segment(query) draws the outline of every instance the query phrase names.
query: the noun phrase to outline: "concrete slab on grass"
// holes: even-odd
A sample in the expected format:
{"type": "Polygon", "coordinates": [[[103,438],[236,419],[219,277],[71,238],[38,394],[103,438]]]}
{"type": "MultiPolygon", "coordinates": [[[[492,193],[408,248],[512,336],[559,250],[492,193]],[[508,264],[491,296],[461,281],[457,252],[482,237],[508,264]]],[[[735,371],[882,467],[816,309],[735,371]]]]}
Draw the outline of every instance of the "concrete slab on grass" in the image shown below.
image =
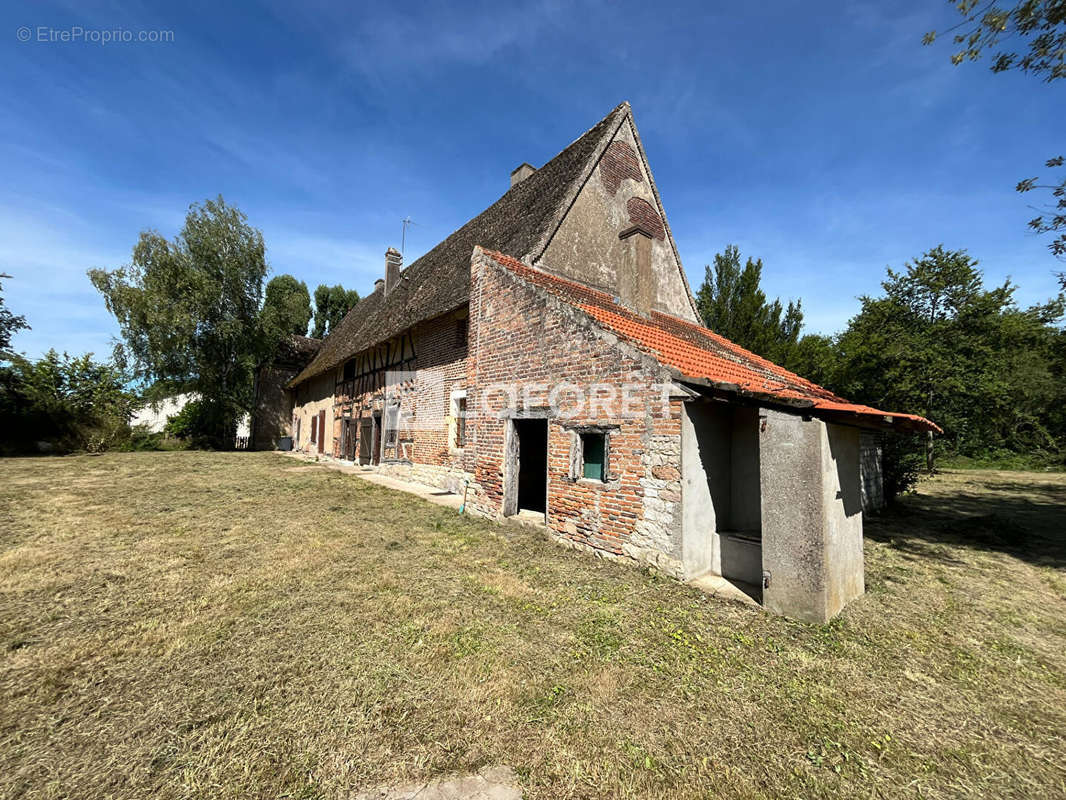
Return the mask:
{"type": "Polygon", "coordinates": [[[741,602],[755,606],[760,606],[756,599],[759,591],[758,587],[732,580],[716,575],[705,575],[689,581],[689,584],[713,596],[741,602]]]}
{"type": "Polygon", "coordinates": [[[506,766],[485,767],[476,774],[392,787],[382,787],[356,795],[356,800],[441,800],[521,800],[522,794],[515,774],[511,768],[506,766]]]}

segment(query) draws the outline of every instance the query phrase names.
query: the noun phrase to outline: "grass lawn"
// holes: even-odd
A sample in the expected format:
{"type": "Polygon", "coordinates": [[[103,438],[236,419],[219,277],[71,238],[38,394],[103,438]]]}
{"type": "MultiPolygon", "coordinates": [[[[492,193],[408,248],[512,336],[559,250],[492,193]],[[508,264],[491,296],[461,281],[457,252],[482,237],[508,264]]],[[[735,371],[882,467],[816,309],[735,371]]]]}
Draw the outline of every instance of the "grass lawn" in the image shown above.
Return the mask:
{"type": "Polygon", "coordinates": [[[829,626],[805,626],[707,596],[654,573],[562,549],[533,531],[471,519],[342,474],[270,454],[172,452],[0,460],[0,797],[141,798],[351,797],[357,789],[508,763],[518,773],[527,797],[1051,797],[1066,793],[1066,474],[951,472],[925,484],[903,509],[867,524],[867,594],[829,626]]]}

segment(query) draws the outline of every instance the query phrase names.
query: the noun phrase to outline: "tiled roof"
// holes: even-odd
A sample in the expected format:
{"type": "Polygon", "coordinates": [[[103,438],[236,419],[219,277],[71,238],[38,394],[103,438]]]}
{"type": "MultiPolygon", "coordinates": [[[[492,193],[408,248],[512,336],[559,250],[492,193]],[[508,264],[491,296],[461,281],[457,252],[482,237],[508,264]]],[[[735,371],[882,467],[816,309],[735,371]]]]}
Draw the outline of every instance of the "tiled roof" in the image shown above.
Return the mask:
{"type": "Polygon", "coordinates": [[[498,201],[456,231],[405,269],[400,284],[386,297],[380,288],[362,299],[325,340],[317,356],[289,385],[294,385],[337,366],[356,353],[392,337],[413,325],[456,309],[468,302],[470,282],[470,257],[475,246],[480,245],[526,257],[535,253],[561,219],[589,166],[605,147],[629,111],[629,103],[622,103],[552,159],[505,193],[498,201]]]}
{"type": "Polygon", "coordinates": [[[540,271],[501,253],[484,250],[486,255],[524,280],[588,314],[603,328],[648,354],[680,376],[720,391],[735,393],[765,402],[796,406],[808,413],[881,426],[889,425],[903,429],[941,431],[935,424],[917,415],[885,411],[850,402],[815,384],[741,347],[708,329],[682,319],[658,312],[646,318],[620,305],[610,295],[575,282],[540,271]]]}

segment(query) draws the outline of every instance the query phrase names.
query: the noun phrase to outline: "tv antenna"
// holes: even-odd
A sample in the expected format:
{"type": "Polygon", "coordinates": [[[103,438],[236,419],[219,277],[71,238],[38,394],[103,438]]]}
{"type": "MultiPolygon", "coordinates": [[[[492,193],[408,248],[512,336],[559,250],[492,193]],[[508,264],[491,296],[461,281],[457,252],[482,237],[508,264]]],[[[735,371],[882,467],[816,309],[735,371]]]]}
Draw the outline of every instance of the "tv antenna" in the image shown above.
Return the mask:
{"type": "Polygon", "coordinates": [[[404,255],[405,247],[406,231],[408,227],[417,224],[407,216],[402,221],[401,255],[404,255]]]}

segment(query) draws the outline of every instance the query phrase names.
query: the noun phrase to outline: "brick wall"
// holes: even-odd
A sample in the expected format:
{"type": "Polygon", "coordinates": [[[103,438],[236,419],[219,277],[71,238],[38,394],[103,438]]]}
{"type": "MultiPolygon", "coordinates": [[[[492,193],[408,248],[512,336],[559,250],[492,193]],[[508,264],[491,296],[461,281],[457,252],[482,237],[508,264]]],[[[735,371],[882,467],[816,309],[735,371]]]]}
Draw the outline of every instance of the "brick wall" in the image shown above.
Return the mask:
{"type": "Polygon", "coordinates": [[[250,450],[271,450],[275,448],[280,437],[292,435],[293,407],[292,394],[285,389],[286,384],[299,372],[297,368],[266,365],[257,370],[256,383],[255,408],[251,420],[251,435],[250,450]]]}
{"type": "MultiPolygon", "coordinates": [[[[584,387],[594,383],[613,387],[620,398],[624,385],[634,387],[630,408],[637,416],[625,415],[619,402],[610,410],[586,407],[578,417],[548,419],[548,494],[546,522],[553,534],[571,544],[612,556],[626,556],[655,564],[671,574],[681,575],[680,399],[663,401],[663,384],[669,384],[668,376],[653,359],[618,342],[574,308],[526,284],[478,250],[473,261],[467,380],[472,416],[468,423],[467,470],[474,474],[472,505],[478,511],[495,517],[502,513],[504,500],[504,456],[512,397],[488,390],[494,384],[516,381],[545,385],[542,393],[535,387],[528,391],[530,407],[547,406],[547,387],[565,382],[584,387]],[[571,450],[577,429],[598,425],[609,430],[609,470],[606,484],[572,477],[571,450]]],[[[526,405],[519,395],[517,406],[526,405]]]]}
{"type": "Polygon", "coordinates": [[[661,218],[653,206],[644,199],[637,197],[631,197],[626,204],[630,222],[635,225],[639,225],[649,232],[658,240],[663,240],[665,236],[665,229],[661,218]]]}
{"type": "Polygon", "coordinates": [[[643,182],[643,173],[637,156],[632,146],[626,140],[615,140],[608,146],[603,155],[599,167],[599,174],[606,190],[612,195],[616,193],[624,180],[629,179],[639,182],[643,182]]]}

